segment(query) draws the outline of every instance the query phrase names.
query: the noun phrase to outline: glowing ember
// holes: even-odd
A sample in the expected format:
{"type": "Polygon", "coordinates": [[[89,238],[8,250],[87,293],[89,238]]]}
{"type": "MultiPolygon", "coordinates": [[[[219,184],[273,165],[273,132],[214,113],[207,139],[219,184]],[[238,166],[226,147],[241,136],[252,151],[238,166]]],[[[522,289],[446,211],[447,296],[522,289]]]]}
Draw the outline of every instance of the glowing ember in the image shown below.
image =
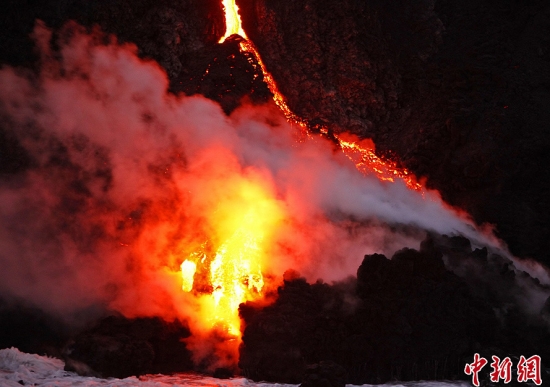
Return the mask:
{"type": "Polygon", "coordinates": [[[238,12],[238,7],[235,2],[235,0],[222,0],[223,5],[225,14],[226,26],[226,30],[225,35],[221,38],[219,42],[222,43],[230,36],[234,34],[237,34],[246,39],[248,38],[242,27],[240,16],[238,12]]]}

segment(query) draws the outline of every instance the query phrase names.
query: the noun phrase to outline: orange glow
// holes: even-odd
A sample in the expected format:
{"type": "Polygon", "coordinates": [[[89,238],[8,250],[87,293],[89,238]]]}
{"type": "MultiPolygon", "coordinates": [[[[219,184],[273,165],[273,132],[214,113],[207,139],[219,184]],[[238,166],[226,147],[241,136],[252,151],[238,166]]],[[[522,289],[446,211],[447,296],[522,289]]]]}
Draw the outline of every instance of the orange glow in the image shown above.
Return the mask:
{"type": "MultiPolygon", "coordinates": [[[[204,256],[197,264],[206,266],[209,276],[205,277],[209,284],[198,283],[198,288],[210,288],[211,305],[212,309],[207,317],[211,327],[223,331],[230,337],[240,339],[240,320],[238,314],[238,308],[241,303],[262,297],[262,290],[264,286],[262,267],[266,259],[267,248],[271,243],[271,237],[276,226],[283,217],[283,212],[278,203],[266,189],[258,182],[247,180],[236,179],[231,183],[237,186],[235,196],[228,197],[226,202],[220,202],[210,215],[214,234],[222,241],[213,255],[208,259],[208,252],[192,253],[193,257],[204,256]]],[[[188,260],[182,264],[182,273],[184,284],[188,284],[191,271],[187,271],[188,260]],[[184,265],[187,266],[184,274],[184,265]]],[[[185,290],[191,291],[193,287],[192,281],[192,287],[185,290]]]]}
{"type": "MultiPolygon", "coordinates": [[[[267,251],[272,242],[271,237],[284,215],[280,206],[271,193],[257,181],[229,177],[229,187],[236,188],[237,194],[231,195],[211,209],[212,213],[206,215],[210,220],[213,234],[181,264],[182,287],[184,291],[203,294],[208,312],[202,319],[210,329],[221,330],[237,346],[233,349],[236,353],[241,335],[238,308],[241,303],[251,300],[257,300],[263,297],[264,279],[262,270],[265,266],[267,251]]],[[[226,32],[219,42],[223,43],[230,35],[237,34],[244,38],[240,43],[241,52],[250,54],[247,58],[258,74],[263,74],[263,79],[273,96],[274,101],[290,124],[298,126],[298,133],[301,141],[316,135],[307,121],[294,113],[288,106],[273,77],[266,67],[259,53],[242,28],[241,20],[235,0],[222,0],[226,19],[226,32]]],[[[424,189],[407,170],[398,168],[394,162],[383,160],[376,155],[373,142],[367,139],[363,140],[350,135],[340,134],[330,137],[363,174],[375,174],[381,180],[393,182],[397,179],[402,179],[410,189],[420,190],[424,189]]],[[[316,128],[317,135],[329,137],[327,128],[316,128]]]]}
{"type": "Polygon", "coordinates": [[[242,24],[238,10],[238,6],[236,5],[235,0],[222,0],[225,15],[226,27],[226,31],[224,36],[220,39],[219,43],[223,43],[228,37],[234,34],[237,34],[246,39],[248,38],[242,27],[242,24]]]}
{"type": "Polygon", "coordinates": [[[355,136],[345,133],[343,133],[336,136],[342,150],[355,164],[357,169],[364,174],[375,173],[380,180],[394,182],[398,179],[402,179],[408,187],[413,190],[422,191],[423,187],[409,171],[405,169],[401,169],[397,167],[395,162],[383,160],[376,155],[374,143],[369,139],[361,140],[355,136]]]}
{"type": "MultiPolygon", "coordinates": [[[[353,161],[357,169],[362,173],[366,175],[373,173],[381,180],[394,182],[397,178],[403,180],[408,187],[413,190],[422,191],[423,189],[422,185],[416,181],[416,177],[407,170],[403,168],[398,168],[395,162],[387,160],[383,160],[376,155],[374,144],[370,139],[361,140],[357,137],[344,133],[334,136],[334,137],[342,151],[349,159],[353,161]]],[[[241,51],[251,54],[256,60],[257,64],[249,57],[250,62],[257,71],[258,65],[263,75],[265,82],[273,96],[274,101],[286,118],[289,123],[297,125],[300,133],[302,137],[313,137],[308,121],[296,115],[288,106],[273,77],[266,67],[253,43],[249,40],[243,40],[240,44],[241,51]]],[[[321,136],[328,135],[328,128],[320,128],[319,131],[321,136]]]]}

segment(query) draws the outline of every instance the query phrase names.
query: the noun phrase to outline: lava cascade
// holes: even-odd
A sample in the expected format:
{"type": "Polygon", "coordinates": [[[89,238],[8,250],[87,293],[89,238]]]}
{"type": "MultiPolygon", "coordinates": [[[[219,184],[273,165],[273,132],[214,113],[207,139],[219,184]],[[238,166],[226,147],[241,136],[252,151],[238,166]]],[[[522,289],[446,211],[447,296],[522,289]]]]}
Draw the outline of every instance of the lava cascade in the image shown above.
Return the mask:
{"type": "Polygon", "coordinates": [[[222,242],[214,253],[210,247],[210,241],[203,243],[200,249],[193,251],[181,265],[182,277],[182,290],[193,291],[198,267],[206,266],[205,274],[195,288],[198,294],[202,293],[207,297],[210,311],[207,316],[211,326],[234,338],[240,338],[240,322],[237,311],[240,303],[261,297],[264,284],[262,264],[265,260],[266,244],[270,243],[272,230],[285,215],[275,199],[257,182],[244,181],[236,182],[239,196],[219,205],[213,210],[215,234],[220,235],[222,242]]]}
{"type": "Polygon", "coordinates": [[[246,33],[242,27],[242,23],[240,18],[238,6],[236,4],[235,0],[222,0],[223,10],[224,8],[226,27],[226,31],[224,35],[219,42],[222,43],[230,36],[235,34],[239,35],[245,39],[247,39],[246,33]]]}
{"type": "MultiPolygon", "coordinates": [[[[242,222],[235,225],[233,233],[214,253],[205,251],[195,251],[181,265],[183,291],[192,291],[197,266],[206,266],[207,277],[202,280],[207,282],[206,288],[211,288],[211,293],[214,303],[210,324],[226,331],[233,337],[240,338],[238,304],[261,296],[263,286],[262,265],[264,222],[258,222],[263,215],[256,205],[257,201],[266,201],[255,196],[250,198],[250,207],[243,218],[237,213],[231,215],[242,222]]],[[[226,32],[219,42],[223,43],[229,36],[236,34],[244,38],[240,43],[241,52],[249,54],[249,61],[256,71],[262,72],[264,80],[273,96],[273,100],[286,118],[288,122],[298,127],[301,136],[313,138],[314,132],[307,121],[293,113],[279,89],[272,75],[267,69],[257,49],[243,30],[238,8],[234,0],[223,0],[226,25],[226,32]]],[[[408,170],[397,168],[396,163],[383,160],[376,155],[374,144],[370,139],[361,140],[351,135],[343,133],[331,137],[346,156],[353,161],[359,171],[365,174],[376,174],[380,180],[388,181],[403,180],[410,189],[422,191],[423,187],[408,170]]],[[[316,131],[322,136],[328,136],[328,129],[316,127],[316,131]]],[[[197,284],[197,288],[204,288],[205,284],[197,284]]]]}

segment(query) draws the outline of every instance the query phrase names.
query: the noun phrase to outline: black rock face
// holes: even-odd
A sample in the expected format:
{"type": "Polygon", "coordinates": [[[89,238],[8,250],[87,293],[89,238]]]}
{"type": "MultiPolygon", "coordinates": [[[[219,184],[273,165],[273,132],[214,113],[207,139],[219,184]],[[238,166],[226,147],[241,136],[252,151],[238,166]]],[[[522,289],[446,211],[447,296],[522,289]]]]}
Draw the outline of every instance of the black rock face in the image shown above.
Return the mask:
{"type": "Polygon", "coordinates": [[[549,264],[550,230],[547,214],[550,209],[550,176],[542,166],[549,164],[550,125],[550,5],[544,1],[463,1],[431,0],[351,1],[310,0],[298,3],[288,0],[240,0],[246,32],[258,47],[268,68],[273,74],[291,109],[311,122],[324,124],[336,131],[348,131],[373,139],[380,154],[396,157],[417,175],[427,177],[429,186],[438,189],[447,201],[469,211],[478,222],[496,223],[498,232],[517,256],[530,256],[549,264]]]}
{"type": "Polygon", "coordinates": [[[213,377],[215,378],[224,379],[228,379],[234,376],[233,372],[229,369],[225,368],[217,368],[214,370],[213,377]]]}
{"type": "Polygon", "coordinates": [[[306,367],[305,375],[301,384],[300,387],[345,387],[347,378],[345,369],[334,362],[324,361],[317,364],[306,367]]]}
{"type": "Polygon", "coordinates": [[[220,103],[224,110],[228,114],[241,105],[244,99],[258,104],[268,102],[272,97],[263,79],[263,74],[254,68],[258,66],[256,59],[248,53],[241,53],[239,44],[242,40],[241,36],[235,35],[225,40],[223,44],[217,44],[200,51],[192,60],[192,66],[195,71],[185,72],[171,80],[171,91],[176,93],[182,92],[188,95],[200,94],[220,103]]]}
{"type": "Polygon", "coordinates": [[[0,348],[6,348],[15,347],[24,352],[37,353],[42,355],[61,356],[61,348],[69,337],[69,330],[67,325],[57,319],[52,317],[35,307],[26,306],[18,303],[8,302],[0,297],[0,348]]]}
{"type": "MultiPolygon", "coordinates": [[[[308,284],[302,279],[287,281],[280,287],[277,301],[266,308],[249,303],[241,305],[240,312],[245,324],[240,360],[240,365],[248,377],[258,380],[298,383],[304,374],[312,374],[306,366],[325,361],[332,361],[344,367],[347,375],[346,383],[358,384],[386,382],[392,380],[431,380],[464,378],[464,365],[475,352],[487,352],[486,356],[509,356],[513,354],[547,352],[550,337],[542,314],[530,316],[523,311],[521,302],[514,299],[512,294],[518,294],[520,285],[510,279],[514,274],[512,269],[501,266],[502,259],[479,250],[472,251],[468,240],[461,238],[431,237],[424,242],[420,251],[405,249],[398,252],[389,261],[385,256],[377,254],[366,256],[357,273],[357,279],[332,285],[322,283],[308,284]],[[443,257],[459,260],[480,272],[500,273],[491,277],[491,283],[457,275],[445,267],[443,257]],[[511,289],[509,294],[502,292],[502,287],[511,289]]],[[[322,379],[318,374],[311,379],[322,379]]]]}
{"type": "Polygon", "coordinates": [[[140,55],[154,59],[164,67],[171,79],[188,70],[189,59],[206,46],[216,44],[225,29],[223,12],[217,0],[184,0],[175,2],[166,0],[155,1],[149,0],[130,1],[126,0],[103,1],[71,0],[53,0],[21,2],[9,0],[3,7],[2,17],[0,21],[3,32],[0,36],[0,63],[7,63],[13,65],[33,65],[36,61],[32,43],[29,37],[37,18],[43,21],[51,28],[58,29],[68,21],[73,20],[87,27],[99,26],[104,32],[115,34],[121,42],[132,42],[138,45],[140,55]]]}
{"type": "Polygon", "coordinates": [[[77,335],[65,351],[66,370],[73,371],[83,374],[95,374],[105,377],[116,377],[121,378],[152,373],[162,373],[166,374],[193,370],[191,355],[182,340],[190,335],[189,330],[180,321],[166,322],[159,318],[145,318],[129,319],[122,317],[111,316],[100,321],[98,325],[77,335]]]}

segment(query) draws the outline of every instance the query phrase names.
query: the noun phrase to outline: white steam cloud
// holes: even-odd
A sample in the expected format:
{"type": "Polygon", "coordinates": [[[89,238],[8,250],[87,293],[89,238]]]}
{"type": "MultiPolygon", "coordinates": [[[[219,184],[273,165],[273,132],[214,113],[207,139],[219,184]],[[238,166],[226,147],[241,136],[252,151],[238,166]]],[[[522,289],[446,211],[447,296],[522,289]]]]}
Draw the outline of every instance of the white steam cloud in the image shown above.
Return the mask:
{"type": "Polygon", "coordinates": [[[34,34],[43,59],[39,75],[8,67],[0,69],[0,115],[6,132],[15,136],[30,156],[31,166],[24,172],[0,179],[0,295],[25,300],[48,311],[67,317],[85,308],[99,306],[118,310],[127,315],[157,315],[168,317],[194,314],[198,305],[178,288],[177,267],[209,231],[205,213],[222,199],[233,196],[232,185],[239,180],[258,181],[273,195],[288,216],[276,233],[266,270],[280,276],[286,269],[295,269],[312,281],[320,277],[329,282],[354,274],[364,255],[376,252],[388,255],[405,246],[418,248],[426,230],[446,234],[461,234],[480,243],[489,243],[467,218],[448,208],[433,191],[422,195],[407,188],[405,184],[381,182],[374,176],[362,176],[345,156],[323,138],[296,143],[293,129],[274,106],[242,106],[228,118],[217,104],[205,98],[169,95],[167,76],[156,63],[139,59],[133,45],[101,44],[101,37],[84,33],[75,25],[68,25],[58,59],[49,51],[51,32],[39,23],[34,34]]]}

